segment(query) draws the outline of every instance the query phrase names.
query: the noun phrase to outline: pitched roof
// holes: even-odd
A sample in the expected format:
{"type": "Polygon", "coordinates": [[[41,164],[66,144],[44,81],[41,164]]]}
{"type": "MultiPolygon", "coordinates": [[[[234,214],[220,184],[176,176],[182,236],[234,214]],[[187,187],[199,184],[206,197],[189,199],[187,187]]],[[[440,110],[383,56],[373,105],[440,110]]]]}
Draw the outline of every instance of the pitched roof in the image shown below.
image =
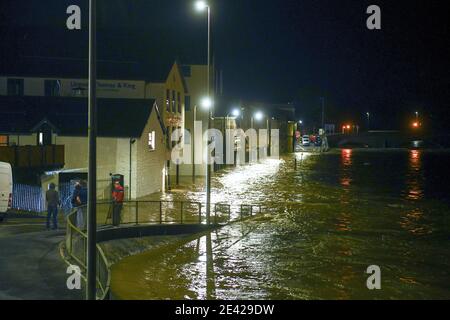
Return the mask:
{"type": "MultiPolygon", "coordinates": [[[[83,98],[30,97],[0,97],[0,133],[9,134],[31,134],[39,124],[48,124],[57,130],[58,134],[64,136],[87,136],[88,110],[87,99],[83,98]]],[[[153,99],[144,100],[122,99],[98,99],[98,136],[103,137],[128,138],[140,138],[154,107],[155,103],[153,99]]]]}

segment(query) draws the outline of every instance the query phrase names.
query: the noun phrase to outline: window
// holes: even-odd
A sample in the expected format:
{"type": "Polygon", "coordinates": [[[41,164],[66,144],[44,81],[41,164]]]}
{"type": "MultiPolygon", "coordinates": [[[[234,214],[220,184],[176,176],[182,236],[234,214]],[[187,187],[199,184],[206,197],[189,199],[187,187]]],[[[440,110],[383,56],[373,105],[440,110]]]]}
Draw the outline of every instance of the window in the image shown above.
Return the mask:
{"type": "Polygon", "coordinates": [[[9,137],[7,136],[1,136],[0,134],[0,146],[8,146],[9,144],[9,137]]]}
{"type": "Polygon", "coordinates": [[[7,83],[7,87],[8,95],[13,96],[23,96],[24,94],[24,80],[22,79],[8,79],[7,83]]]}
{"type": "Polygon", "coordinates": [[[168,88],[166,91],[166,109],[169,113],[171,111],[170,104],[170,91],[168,88]]]}
{"type": "Polygon", "coordinates": [[[148,143],[150,151],[155,151],[156,149],[156,135],[155,131],[153,131],[149,133],[149,138],[148,143]]]}
{"type": "Polygon", "coordinates": [[[174,90],[172,93],[172,112],[175,113],[176,111],[176,94],[174,90]]]}
{"type": "Polygon", "coordinates": [[[185,96],[185,111],[191,111],[191,103],[190,96],[185,96]]]}
{"type": "Polygon", "coordinates": [[[181,113],[182,112],[181,103],[181,95],[178,91],[177,96],[177,109],[178,113],[181,113]]]}
{"type": "Polygon", "coordinates": [[[61,85],[59,80],[45,80],[45,96],[52,97],[56,97],[61,96],[61,85]]]}
{"type": "MultiPolygon", "coordinates": [[[[175,133],[177,129],[176,127],[172,127],[171,136],[170,140],[171,139],[172,140],[172,137],[174,133],[175,133]]],[[[172,147],[173,149],[177,144],[177,142],[176,141],[172,141],[172,147]]]]}

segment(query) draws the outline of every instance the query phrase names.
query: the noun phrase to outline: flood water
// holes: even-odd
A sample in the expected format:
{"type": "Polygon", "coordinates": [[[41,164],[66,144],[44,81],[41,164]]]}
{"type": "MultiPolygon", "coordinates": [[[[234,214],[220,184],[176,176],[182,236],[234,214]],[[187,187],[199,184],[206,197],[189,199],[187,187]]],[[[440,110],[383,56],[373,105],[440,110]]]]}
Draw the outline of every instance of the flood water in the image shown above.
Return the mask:
{"type": "MultiPolygon", "coordinates": [[[[118,297],[129,299],[450,299],[450,152],[422,151],[389,151],[343,150],[321,155],[297,155],[299,167],[294,169],[294,155],[262,164],[225,170],[214,177],[212,202],[239,204],[264,203],[276,209],[255,219],[230,225],[214,232],[128,258],[113,267],[112,286],[118,297]],[[381,267],[381,290],[368,290],[366,270],[371,264],[381,267]]],[[[204,195],[198,189],[181,196],[194,200],[204,201],[204,195]]]]}

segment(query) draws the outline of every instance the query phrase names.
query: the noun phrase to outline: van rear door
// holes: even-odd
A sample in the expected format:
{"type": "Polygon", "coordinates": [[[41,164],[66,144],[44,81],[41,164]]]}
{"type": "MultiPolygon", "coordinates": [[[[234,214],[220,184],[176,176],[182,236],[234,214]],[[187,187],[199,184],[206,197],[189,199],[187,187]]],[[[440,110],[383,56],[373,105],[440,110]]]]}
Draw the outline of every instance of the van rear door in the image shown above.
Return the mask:
{"type": "Polygon", "coordinates": [[[4,213],[8,210],[10,203],[9,205],[10,196],[12,193],[12,173],[11,166],[7,163],[1,163],[0,161],[0,213],[4,213]]]}

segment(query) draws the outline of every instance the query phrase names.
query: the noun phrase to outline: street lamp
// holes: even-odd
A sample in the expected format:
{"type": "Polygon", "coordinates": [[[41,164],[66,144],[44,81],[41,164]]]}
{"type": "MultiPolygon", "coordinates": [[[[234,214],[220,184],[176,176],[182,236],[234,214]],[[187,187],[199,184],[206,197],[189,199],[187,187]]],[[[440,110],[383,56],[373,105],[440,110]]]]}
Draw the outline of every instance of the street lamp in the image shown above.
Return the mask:
{"type": "MultiPolygon", "coordinates": [[[[209,5],[206,1],[202,0],[198,0],[195,4],[197,11],[203,11],[207,10],[208,28],[208,35],[207,58],[207,94],[209,98],[211,96],[210,87],[210,75],[211,43],[211,10],[209,5]]],[[[210,225],[211,195],[211,167],[207,162],[206,177],[206,216],[207,224],[210,225]]],[[[208,129],[212,127],[212,117],[213,113],[212,106],[213,106],[212,101],[204,99],[204,107],[209,107],[208,129]]]]}
{"type": "Polygon", "coordinates": [[[195,4],[196,9],[199,11],[204,11],[207,7],[208,9],[208,6],[206,2],[207,1],[197,1],[195,4]]]}
{"type": "Polygon", "coordinates": [[[264,117],[263,113],[261,112],[256,112],[254,116],[257,121],[261,121],[264,117]]]}
{"type": "Polygon", "coordinates": [[[88,160],[88,189],[87,222],[87,245],[86,260],[87,270],[86,275],[87,279],[86,294],[87,300],[96,300],[96,294],[97,246],[97,241],[96,237],[97,227],[97,214],[96,210],[97,186],[97,122],[97,65],[97,26],[96,22],[97,12],[97,0],[89,0],[89,56],[88,115],[88,160]]]}
{"type": "Polygon", "coordinates": [[[235,117],[236,117],[236,118],[240,116],[241,112],[239,109],[234,109],[231,114],[235,117]]]}
{"type": "Polygon", "coordinates": [[[200,106],[201,104],[201,107],[205,110],[211,110],[211,109],[213,105],[213,101],[208,97],[204,97],[201,101],[200,106]]]}
{"type": "Polygon", "coordinates": [[[370,131],[370,113],[368,112],[365,114],[367,115],[368,127],[368,131],[370,131]]]}

